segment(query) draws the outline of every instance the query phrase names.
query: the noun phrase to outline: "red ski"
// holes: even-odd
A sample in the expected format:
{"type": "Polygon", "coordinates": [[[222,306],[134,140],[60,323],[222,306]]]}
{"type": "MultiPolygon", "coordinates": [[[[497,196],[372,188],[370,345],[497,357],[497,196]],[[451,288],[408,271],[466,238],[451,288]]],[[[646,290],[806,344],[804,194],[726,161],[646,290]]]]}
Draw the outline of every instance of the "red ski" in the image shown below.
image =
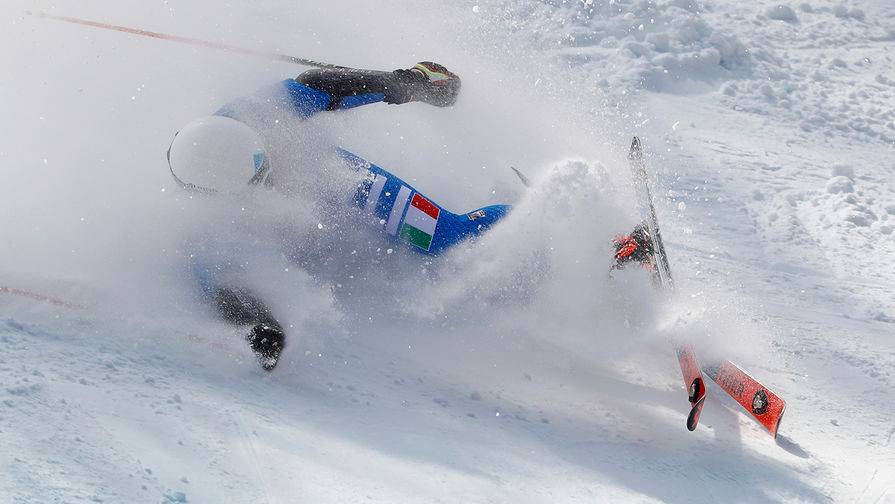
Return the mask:
{"type": "MultiPolygon", "coordinates": [[[[672,292],[674,285],[657,218],[648,182],[648,177],[639,138],[634,137],[629,154],[633,175],[635,188],[638,194],[641,216],[654,246],[650,267],[656,285],[665,290],[672,292]]],[[[677,346],[676,351],[691,408],[686,423],[688,430],[692,431],[696,428],[706,396],[706,389],[701,371],[696,359],[695,353],[691,345],[686,343],[677,346]]]]}
{"type": "Polygon", "coordinates": [[[684,381],[685,386],[688,392],[688,398],[691,404],[691,410],[687,419],[687,427],[689,431],[695,431],[706,396],[706,388],[704,384],[702,374],[696,360],[695,354],[692,348],[688,343],[677,347],[676,351],[679,361],[684,381]]]}
{"type": "Polygon", "coordinates": [[[704,367],[703,371],[735,400],[760,423],[776,438],[777,433],[785,408],[785,401],[729,360],[704,367]]]}
{"type": "MultiPolygon", "coordinates": [[[[685,343],[677,346],[676,351],[691,407],[687,420],[687,427],[691,432],[696,428],[706,395],[706,387],[702,375],[703,371],[737,402],[741,405],[776,438],[779,423],[785,408],[785,402],[733,363],[726,361],[700,369],[694,351],[690,344],[685,343]]],[[[674,287],[667,255],[665,251],[648,182],[648,177],[639,138],[633,137],[629,155],[641,216],[653,246],[652,256],[649,266],[656,285],[664,290],[671,291],[674,287]]]]}

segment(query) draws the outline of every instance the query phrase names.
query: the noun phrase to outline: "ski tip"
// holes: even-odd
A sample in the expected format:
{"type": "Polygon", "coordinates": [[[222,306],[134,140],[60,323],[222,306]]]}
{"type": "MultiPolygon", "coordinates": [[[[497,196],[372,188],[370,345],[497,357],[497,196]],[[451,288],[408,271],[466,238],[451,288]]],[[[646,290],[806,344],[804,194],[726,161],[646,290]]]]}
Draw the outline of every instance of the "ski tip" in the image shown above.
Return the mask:
{"type": "Polygon", "coordinates": [[[532,187],[531,186],[531,183],[527,176],[523,174],[520,170],[513,166],[509,166],[514,172],[520,180],[523,185],[528,188],[532,187]]]}

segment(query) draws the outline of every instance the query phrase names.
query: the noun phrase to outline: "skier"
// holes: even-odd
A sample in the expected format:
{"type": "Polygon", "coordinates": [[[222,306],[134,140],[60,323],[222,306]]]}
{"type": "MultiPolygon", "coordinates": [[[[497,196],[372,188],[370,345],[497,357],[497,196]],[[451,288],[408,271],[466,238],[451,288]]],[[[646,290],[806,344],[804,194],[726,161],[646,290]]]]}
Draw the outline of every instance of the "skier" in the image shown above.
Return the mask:
{"type": "MultiPolygon", "coordinates": [[[[283,115],[307,119],[320,112],[343,110],[374,103],[401,104],[420,101],[440,108],[455,104],[461,85],[461,79],[442,65],[431,62],[421,62],[408,69],[401,69],[390,72],[341,68],[313,69],[253,96],[237,100],[223,107],[212,116],[194,121],[176,133],[168,152],[169,168],[176,182],[184,189],[205,194],[246,192],[255,187],[276,188],[279,182],[276,163],[261,132],[276,130],[283,115]]],[[[360,208],[392,239],[406,243],[409,248],[423,254],[436,255],[465,240],[480,235],[504,217],[511,208],[507,205],[491,205],[463,214],[450,212],[394,174],[343,149],[335,149],[348,166],[365,174],[353,197],[346,197],[346,203],[360,208]]],[[[285,344],[284,328],[264,302],[249,289],[216,281],[210,267],[193,264],[193,270],[205,295],[224,319],[234,324],[252,326],[247,339],[265,370],[273,369],[285,344]]],[[[616,260],[620,266],[632,260],[643,262],[648,255],[648,234],[641,232],[616,239],[616,260]]]]}

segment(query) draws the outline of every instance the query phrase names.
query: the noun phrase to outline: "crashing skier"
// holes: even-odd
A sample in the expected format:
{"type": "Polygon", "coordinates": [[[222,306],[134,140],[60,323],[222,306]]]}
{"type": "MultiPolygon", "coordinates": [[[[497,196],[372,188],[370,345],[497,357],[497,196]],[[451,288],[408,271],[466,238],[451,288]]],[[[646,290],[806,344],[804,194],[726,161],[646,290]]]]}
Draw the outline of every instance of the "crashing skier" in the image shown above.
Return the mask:
{"type": "MultiPolygon", "coordinates": [[[[192,122],[176,133],[168,152],[169,169],[177,183],[186,190],[204,194],[253,192],[259,187],[276,189],[285,183],[264,134],[286,123],[273,116],[285,115],[305,120],[320,112],[343,110],[374,103],[401,104],[420,101],[440,108],[455,104],[460,88],[460,78],[438,63],[422,62],[410,68],[388,72],[343,68],[313,69],[277,84],[272,92],[237,100],[221,108],[215,115],[192,122]]],[[[510,210],[510,205],[491,205],[463,214],[450,212],[394,174],[343,149],[335,148],[347,168],[361,172],[361,180],[353,194],[345,194],[345,205],[359,208],[371,223],[383,229],[387,238],[405,243],[411,250],[433,257],[457,244],[480,235],[502,219],[510,210]]],[[[198,263],[197,255],[191,255],[196,263],[191,266],[205,296],[225,321],[252,328],[246,338],[265,369],[272,370],[285,344],[284,327],[257,294],[244,286],[231,284],[216,278],[215,272],[221,265],[198,263]]],[[[648,266],[651,257],[649,235],[639,227],[630,235],[616,238],[616,259],[618,268],[634,260],[648,266]]]]}

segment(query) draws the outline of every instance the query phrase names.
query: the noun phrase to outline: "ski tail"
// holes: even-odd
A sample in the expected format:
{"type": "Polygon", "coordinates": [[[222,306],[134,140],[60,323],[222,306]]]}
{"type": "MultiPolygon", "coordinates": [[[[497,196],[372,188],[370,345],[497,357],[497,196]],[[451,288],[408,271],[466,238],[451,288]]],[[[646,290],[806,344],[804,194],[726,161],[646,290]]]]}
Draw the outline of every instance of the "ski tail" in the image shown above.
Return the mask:
{"type": "Polygon", "coordinates": [[[687,419],[687,426],[688,430],[692,431],[696,428],[706,396],[706,388],[703,380],[703,376],[696,359],[695,353],[691,345],[684,344],[677,347],[676,351],[679,361],[685,386],[688,392],[688,399],[691,404],[691,411],[687,419]]]}
{"type": "Polygon", "coordinates": [[[785,401],[736,365],[729,361],[721,361],[702,368],[704,372],[747,411],[750,415],[767,429],[772,436],[776,438],[780,422],[786,406],[785,401]]]}

